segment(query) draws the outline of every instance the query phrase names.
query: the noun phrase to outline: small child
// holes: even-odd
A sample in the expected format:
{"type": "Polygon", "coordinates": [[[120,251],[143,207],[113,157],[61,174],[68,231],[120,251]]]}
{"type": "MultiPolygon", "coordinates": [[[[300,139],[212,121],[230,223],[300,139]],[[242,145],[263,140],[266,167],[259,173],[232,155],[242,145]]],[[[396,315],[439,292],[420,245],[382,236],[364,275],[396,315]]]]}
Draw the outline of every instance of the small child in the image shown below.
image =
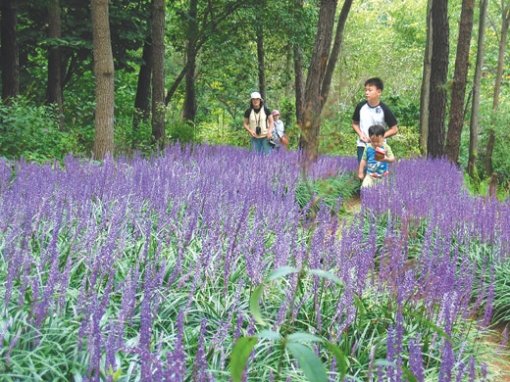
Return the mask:
{"type": "Polygon", "coordinates": [[[366,146],[359,166],[358,177],[363,180],[361,188],[371,187],[389,173],[389,163],[396,161],[390,146],[384,140],[385,128],[380,125],[374,125],[369,128],[368,132],[370,140],[370,144],[366,146]]]}

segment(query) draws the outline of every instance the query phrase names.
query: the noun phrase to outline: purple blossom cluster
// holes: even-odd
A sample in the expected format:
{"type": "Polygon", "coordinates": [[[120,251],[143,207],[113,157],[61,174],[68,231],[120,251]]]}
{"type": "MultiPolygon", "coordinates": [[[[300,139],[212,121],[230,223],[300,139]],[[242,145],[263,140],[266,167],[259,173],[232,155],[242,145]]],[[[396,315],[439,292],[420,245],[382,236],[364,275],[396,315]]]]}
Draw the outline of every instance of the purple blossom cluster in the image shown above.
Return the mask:
{"type": "MultiPolygon", "coordinates": [[[[328,271],[343,281],[341,287],[316,275],[292,275],[265,295],[264,311],[271,316],[274,330],[296,322],[306,326],[310,332],[340,344],[353,340],[348,353],[354,358],[367,350],[355,327],[360,319],[359,301],[386,301],[391,323],[381,320],[387,343],[370,343],[370,365],[358,375],[377,374],[380,380],[404,380],[404,362],[419,380],[426,378],[425,360],[443,356],[446,361],[438,372],[443,380],[452,380],[459,375],[480,375],[475,359],[465,358],[454,341],[454,323],[473,317],[473,288],[478,283],[485,285],[477,303],[485,308],[480,321],[489,322],[494,291],[494,278],[478,279],[474,263],[461,255],[472,239],[491,244],[502,258],[508,254],[510,238],[509,204],[469,197],[462,187],[461,173],[443,161],[414,160],[399,162],[387,183],[362,192],[362,212],[349,220],[341,220],[324,206],[316,213],[313,223],[296,202],[296,189],[303,176],[300,156],[290,151],[264,157],[232,147],[196,146],[171,146],[162,155],[149,158],[119,159],[96,163],[69,157],[62,164],[0,163],[0,279],[5,280],[0,290],[4,297],[2,321],[11,322],[20,310],[29,313],[24,332],[33,331],[31,349],[45,342],[45,334],[55,320],[64,319],[79,323],[72,341],[80,359],[87,359],[83,372],[87,381],[114,380],[113,374],[135,365],[136,374],[141,381],[226,380],[227,361],[234,341],[242,335],[252,335],[258,330],[246,306],[251,292],[272,271],[283,266],[328,271]],[[429,333],[407,333],[411,311],[420,311],[424,319],[448,334],[435,337],[426,351],[422,342],[429,333]],[[414,226],[421,221],[427,222],[419,254],[413,254],[414,226]],[[379,365],[375,358],[385,358],[389,367],[379,365]]],[[[315,180],[356,170],[356,158],[322,157],[307,169],[307,176],[315,180]]],[[[250,358],[250,366],[256,367],[257,357],[250,358]]],[[[12,343],[9,354],[16,351],[17,343],[12,343]]]]}

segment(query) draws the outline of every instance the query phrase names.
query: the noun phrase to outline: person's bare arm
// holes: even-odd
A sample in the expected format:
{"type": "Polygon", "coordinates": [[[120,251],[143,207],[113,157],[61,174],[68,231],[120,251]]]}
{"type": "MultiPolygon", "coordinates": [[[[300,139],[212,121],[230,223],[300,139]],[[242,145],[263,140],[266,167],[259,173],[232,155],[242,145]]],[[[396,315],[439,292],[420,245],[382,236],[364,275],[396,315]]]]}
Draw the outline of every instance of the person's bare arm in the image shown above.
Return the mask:
{"type": "Polygon", "coordinates": [[[360,162],[358,170],[358,178],[361,180],[363,180],[365,176],[365,172],[364,172],[366,165],[366,160],[364,159],[363,158],[360,162]]]}
{"type": "Polygon", "coordinates": [[[396,125],[394,125],[387,130],[384,135],[384,138],[387,138],[396,135],[398,132],[398,126],[396,125]]]}
{"type": "Polygon", "coordinates": [[[274,123],[273,116],[271,115],[269,115],[268,120],[268,138],[271,139],[272,137],[274,127],[274,123]]]}
{"type": "Polygon", "coordinates": [[[362,141],[367,143],[371,141],[370,140],[369,137],[362,132],[360,128],[359,123],[353,121],[352,123],[352,127],[355,132],[356,132],[360,139],[362,141]]]}
{"type": "Polygon", "coordinates": [[[248,118],[244,118],[243,122],[243,126],[248,132],[252,137],[255,137],[255,133],[252,131],[251,130],[249,126],[249,120],[248,118]]]}

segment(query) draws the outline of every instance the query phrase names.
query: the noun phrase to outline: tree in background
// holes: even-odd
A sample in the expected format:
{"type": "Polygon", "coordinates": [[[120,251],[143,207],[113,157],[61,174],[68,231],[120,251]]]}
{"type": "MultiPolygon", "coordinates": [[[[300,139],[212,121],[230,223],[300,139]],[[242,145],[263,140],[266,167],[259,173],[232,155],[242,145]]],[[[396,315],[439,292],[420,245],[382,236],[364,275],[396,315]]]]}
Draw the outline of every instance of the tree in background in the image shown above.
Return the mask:
{"type": "Polygon", "coordinates": [[[2,85],[2,99],[8,102],[9,98],[16,97],[19,93],[19,57],[17,31],[17,12],[18,4],[17,0],[2,0],[0,9],[1,25],[1,46],[0,51],[1,55],[2,85]]]}
{"type": "Polygon", "coordinates": [[[161,147],[165,141],[165,105],[164,101],[165,97],[164,64],[165,47],[164,45],[165,23],[165,0],[153,0],[152,5],[152,66],[153,70],[152,79],[152,133],[155,140],[161,147]]]}
{"type": "Polygon", "coordinates": [[[333,48],[330,52],[333,33],[337,2],[333,0],[321,0],[320,5],[318,27],[312,58],[308,71],[305,88],[303,117],[300,126],[302,136],[299,144],[304,151],[306,160],[315,160],[318,154],[318,140],[320,129],[320,116],[328,95],[333,72],[340,52],[344,28],[352,2],[352,0],[345,0],[341,11],[339,17],[333,48]]]}
{"type": "Polygon", "coordinates": [[[113,155],[114,147],[113,137],[114,127],[114,67],[109,22],[109,13],[108,0],[91,0],[92,29],[93,35],[93,50],[95,82],[95,97],[96,101],[95,118],[94,158],[100,160],[104,159],[108,155],[113,155]]]}
{"type": "Polygon", "coordinates": [[[195,86],[196,68],[196,62],[198,51],[197,43],[198,41],[198,0],[190,0],[189,2],[187,35],[186,60],[186,88],[183,113],[183,119],[187,121],[193,122],[195,121],[197,106],[195,86]]]}
{"type": "Polygon", "coordinates": [[[56,105],[57,113],[57,118],[60,129],[63,129],[64,125],[63,97],[62,92],[62,73],[60,47],[57,41],[62,37],[61,33],[61,17],[60,0],[50,0],[48,3],[48,36],[51,41],[48,50],[48,71],[47,94],[47,103],[56,105]]]}
{"type": "Polygon", "coordinates": [[[470,128],[469,155],[467,169],[468,173],[471,177],[475,177],[475,167],[478,154],[478,147],[479,119],[481,82],[484,50],[484,46],[485,26],[488,0],[480,0],[480,10],[478,36],[477,55],[475,70],[475,74],[473,82],[473,92],[470,128]]]}
{"type": "Polygon", "coordinates": [[[426,30],[426,38],[424,58],[423,62],[422,81],[420,99],[420,120],[419,124],[420,128],[420,149],[422,154],[427,154],[427,147],[429,118],[430,84],[431,70],[432,48],[432,15],[431,11],[432,5],[432,0],[428,0],[427,3],[426,30]]]}
{"type": "Polygon", "coordinates": [[[431,157],[441,157],[444,153],[444,137],[447,94],[446,84],[448,71],[449,37],[448,12],[448,2],[445,0],[432,0],[432,52],[431,69],[429,101],[429,118],[427,148],[427,154],[431,157]]]}
{"type": "Polygon", "coordinates": [[[141,121],[147,121],[150,115],[151,95],[152,91],[151,86],[153,53],[152,46],[152,39],[149,35],[145,40],[142,52],[142,61],[140,65],[138,76],[137,84],[134,107],[133,124],[133,131],[137,132],[141,121]]]}
{"type": "Polygon", "coordinates": [[[473,25],[474,0],[463,0],[460,20],[459,25],[459,31],[455,66],[455,70],[452,87],[450,114],[445,153],[451,162],[457,163],[459,158],[460,144],[461,135],[464,122],[464,104],[469,63],[469,56],[471,37],[473,25]]]}
{"type": "MultiPolygon", "coordinates": [[[[508,32],[510,24],[510,1],[506,1],[502,0],[500,4],[501,20],[501,28],[499,36],[497,68],[495,78],[492,107],[494,116],[497,113],[499,104],[505,59],[505,53],[507,42],[508,32]]],[[[496,139],[494,127],[491,127],[489,131],[485,159],[485,171],[487,176],[490,176],[493,172],[492,158],[496,139]]]]}

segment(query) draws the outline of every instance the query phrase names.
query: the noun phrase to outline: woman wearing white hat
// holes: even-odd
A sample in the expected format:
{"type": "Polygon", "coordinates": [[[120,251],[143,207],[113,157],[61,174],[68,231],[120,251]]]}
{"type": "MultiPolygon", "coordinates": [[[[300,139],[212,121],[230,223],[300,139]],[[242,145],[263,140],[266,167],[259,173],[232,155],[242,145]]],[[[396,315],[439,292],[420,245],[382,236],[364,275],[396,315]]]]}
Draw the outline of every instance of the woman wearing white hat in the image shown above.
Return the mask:
{"type": "Polygon", "coordinates": [[[247,130],[251,137],[251,147],[255,152],[267,154],[272,150],[268,140],[272,139],[273,127],[273,118],[269,109],[264,106],[260,92],[253,92],[251,94],[250,107],[245,111],[244,118],[243,127],[247,130]]]}

